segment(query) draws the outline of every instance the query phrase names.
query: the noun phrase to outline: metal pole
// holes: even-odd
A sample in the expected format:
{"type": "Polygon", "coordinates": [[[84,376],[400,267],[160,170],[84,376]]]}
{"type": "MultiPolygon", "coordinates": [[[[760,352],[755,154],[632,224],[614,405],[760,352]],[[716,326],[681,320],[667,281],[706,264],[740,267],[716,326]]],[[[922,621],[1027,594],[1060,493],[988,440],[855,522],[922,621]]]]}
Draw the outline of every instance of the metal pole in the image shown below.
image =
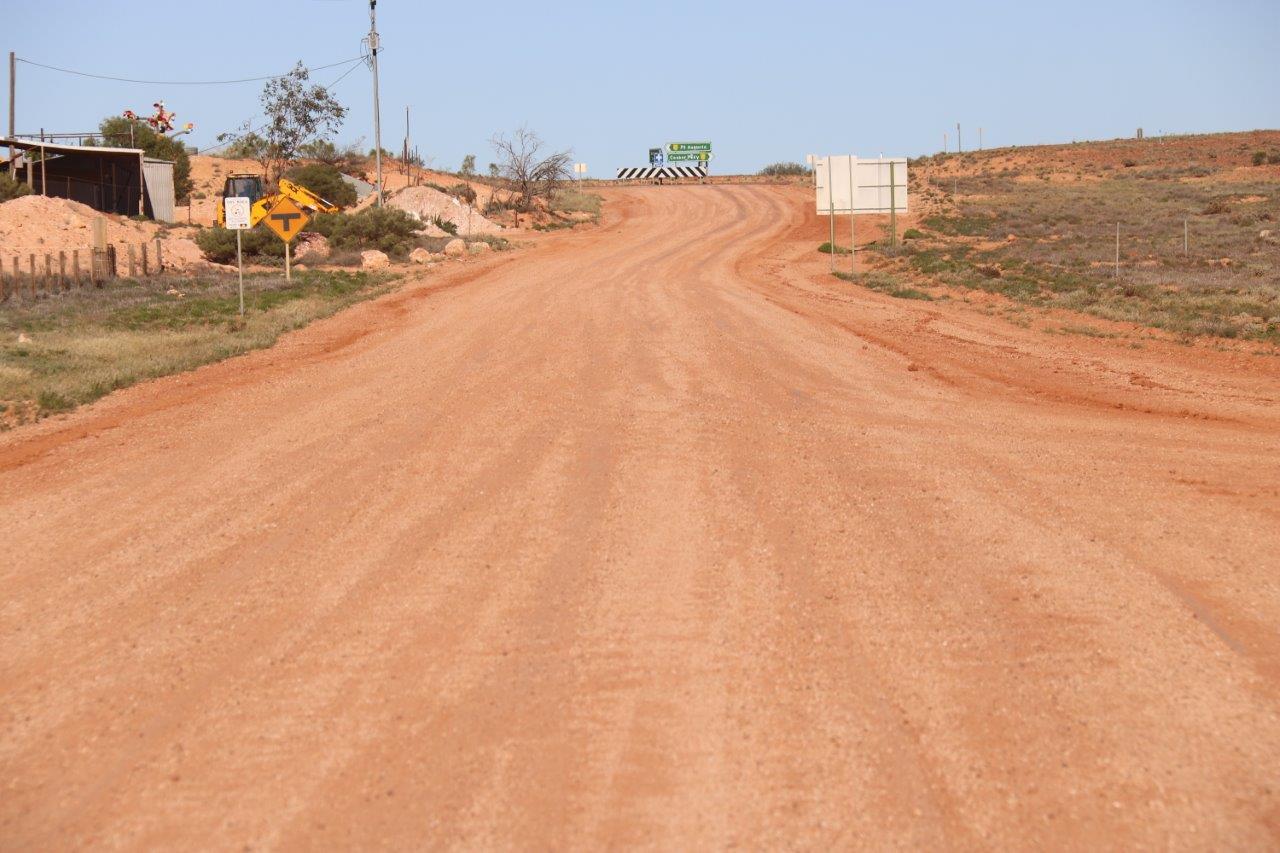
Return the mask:
{"type": "Polygon", "coordinates": [[[833,190],[833,155],[828,155],[828,194],[829,200],[830,246],[830,271],[835,272],[835,256],[836,252],[835,243],[836,238],[835,231],[834,205],[833,190]]]}
{"type": "MultiPolygon", "coordinates": [[[[14,51],[9,52],[9,99],[8,122],[8,138],[13,139],[15,135],[15,108],[16,86],[16,57],[14,51]]],[[[13,162],[15,155],[15,150],[11,144],[9,148],[10,178],[16,178],[13,162]]]]}
{"type": "Polygon", "coordinates": [[[286,275],[286,281],[291,281],[291,241],[286,241],[285,261],[286,275]]]}
{"type": "Polygon", "coordinates": [[[383,191],[380,124],[378,53],[379,43],[376,28],[376,0],[370,0],[370,9],[371,27],[369,36],[374,96],[373,100],[375,141],[376,183],[377,205],[382,208],[384,202],[383,191]]]}
{"type": "Polygon", "coordinates": [[[239,274],[239,313],[242,317],[245,313],[244,298],[243,269],[242,250],[242,229],[236,228],[237,242],[237,258],[239,274]]]}
{"type": "Polygon", "coordinates": [[[895,163],[891,160],[889,164],[890,170],[891,215],[891,237],[890,246],[895,249],[897,243],[896,230],[896,196],[895,163]]]}
{"type": "Polygon", "coordinates": [[[850,156],[849,161],[850,216],[851,220],[851,267],[850,272],[851,276],[856,275],[856,226],[855,222],[856,218],[855,207],[856,196],[855,191],[854,170],[856,162],[856,157],[850,156]]]}
{"type": "Polygon", "coordinates": [[[979,126],[979,151],[984,150],[983,137],[983,128],[979,126]]]}
{"type": "Polygon", "coordinates": [[[959,122],[957,122],[957,153],[963,153],[962,139],[961,134],[961,126],[959,122]]]}

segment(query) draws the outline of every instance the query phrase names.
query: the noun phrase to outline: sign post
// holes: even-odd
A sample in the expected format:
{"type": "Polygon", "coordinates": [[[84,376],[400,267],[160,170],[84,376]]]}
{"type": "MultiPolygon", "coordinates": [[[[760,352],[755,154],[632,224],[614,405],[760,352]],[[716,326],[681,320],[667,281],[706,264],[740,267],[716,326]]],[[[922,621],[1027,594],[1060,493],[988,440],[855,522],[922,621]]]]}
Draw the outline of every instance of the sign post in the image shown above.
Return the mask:
{"type": "Polygon", "coordinates": [[[828,191],[828,207],[830,230],[830,272],[835,272],[836,243],[835,222],[834,187],[832,164],[833,157],[828,156],[827,161],[828,179],[827,183],[828,191]]]}
{"type": "Polygon", "coordinates": [[[237,263],[239,274],[239,315],[244,316],[244,297],[242,243],[242,231],[251,227],[251,200],[247,197],[226,197],[224,201],[224,215],[227,228],[236,232],[237,248],[237,263]]]}
{"type": "Polygon", "coordinates": [[[286,280],[291,280],[291,242],[306,226],[310,221],[310,214],[300,207],[288,197],[284,197],[271,208],[263,221],[285,244],[286,280]]]}

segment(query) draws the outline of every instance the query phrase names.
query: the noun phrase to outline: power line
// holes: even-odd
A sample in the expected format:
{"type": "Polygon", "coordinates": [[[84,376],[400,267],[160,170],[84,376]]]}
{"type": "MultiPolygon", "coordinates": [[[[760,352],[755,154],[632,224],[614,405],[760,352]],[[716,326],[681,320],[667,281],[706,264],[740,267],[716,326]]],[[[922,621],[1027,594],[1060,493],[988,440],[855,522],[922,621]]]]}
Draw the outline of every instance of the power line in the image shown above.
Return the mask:
{"type": "MultiPolygon", "coordinates": [[[[88,78],[138,84],[159,85],[224,85],[266,81],[288,76],[291,72],[281,74],[229,80],[197,81],[166,81],[134,79],[97,74],[59,67],[36,62],[15,56],[17,62],[46,69],[88,78]]],[[[309,72],[323,70],[340,66],[350,63],[360,63],[367,57],[363,56],[306,69],[309,72]]]]}

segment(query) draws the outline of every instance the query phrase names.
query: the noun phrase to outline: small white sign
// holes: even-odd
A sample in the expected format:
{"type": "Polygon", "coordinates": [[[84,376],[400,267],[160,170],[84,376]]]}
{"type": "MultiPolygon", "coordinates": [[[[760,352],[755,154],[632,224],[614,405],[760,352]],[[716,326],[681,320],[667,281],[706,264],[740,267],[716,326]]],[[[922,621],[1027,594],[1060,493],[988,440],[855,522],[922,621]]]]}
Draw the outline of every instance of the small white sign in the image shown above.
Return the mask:
{"type": "Polygon", "coordinates": [[[226,197],[224,201],[224,216],[227,230],[245,230],[251,228],[251,200],[247,197],[226,197]]]}
{"type": "Polygon", "coordinates": [[[583,163],[575,163],[573,168],[575,173],[581,175],[586,174],[587,170],[587,164],[583,163]]]}

